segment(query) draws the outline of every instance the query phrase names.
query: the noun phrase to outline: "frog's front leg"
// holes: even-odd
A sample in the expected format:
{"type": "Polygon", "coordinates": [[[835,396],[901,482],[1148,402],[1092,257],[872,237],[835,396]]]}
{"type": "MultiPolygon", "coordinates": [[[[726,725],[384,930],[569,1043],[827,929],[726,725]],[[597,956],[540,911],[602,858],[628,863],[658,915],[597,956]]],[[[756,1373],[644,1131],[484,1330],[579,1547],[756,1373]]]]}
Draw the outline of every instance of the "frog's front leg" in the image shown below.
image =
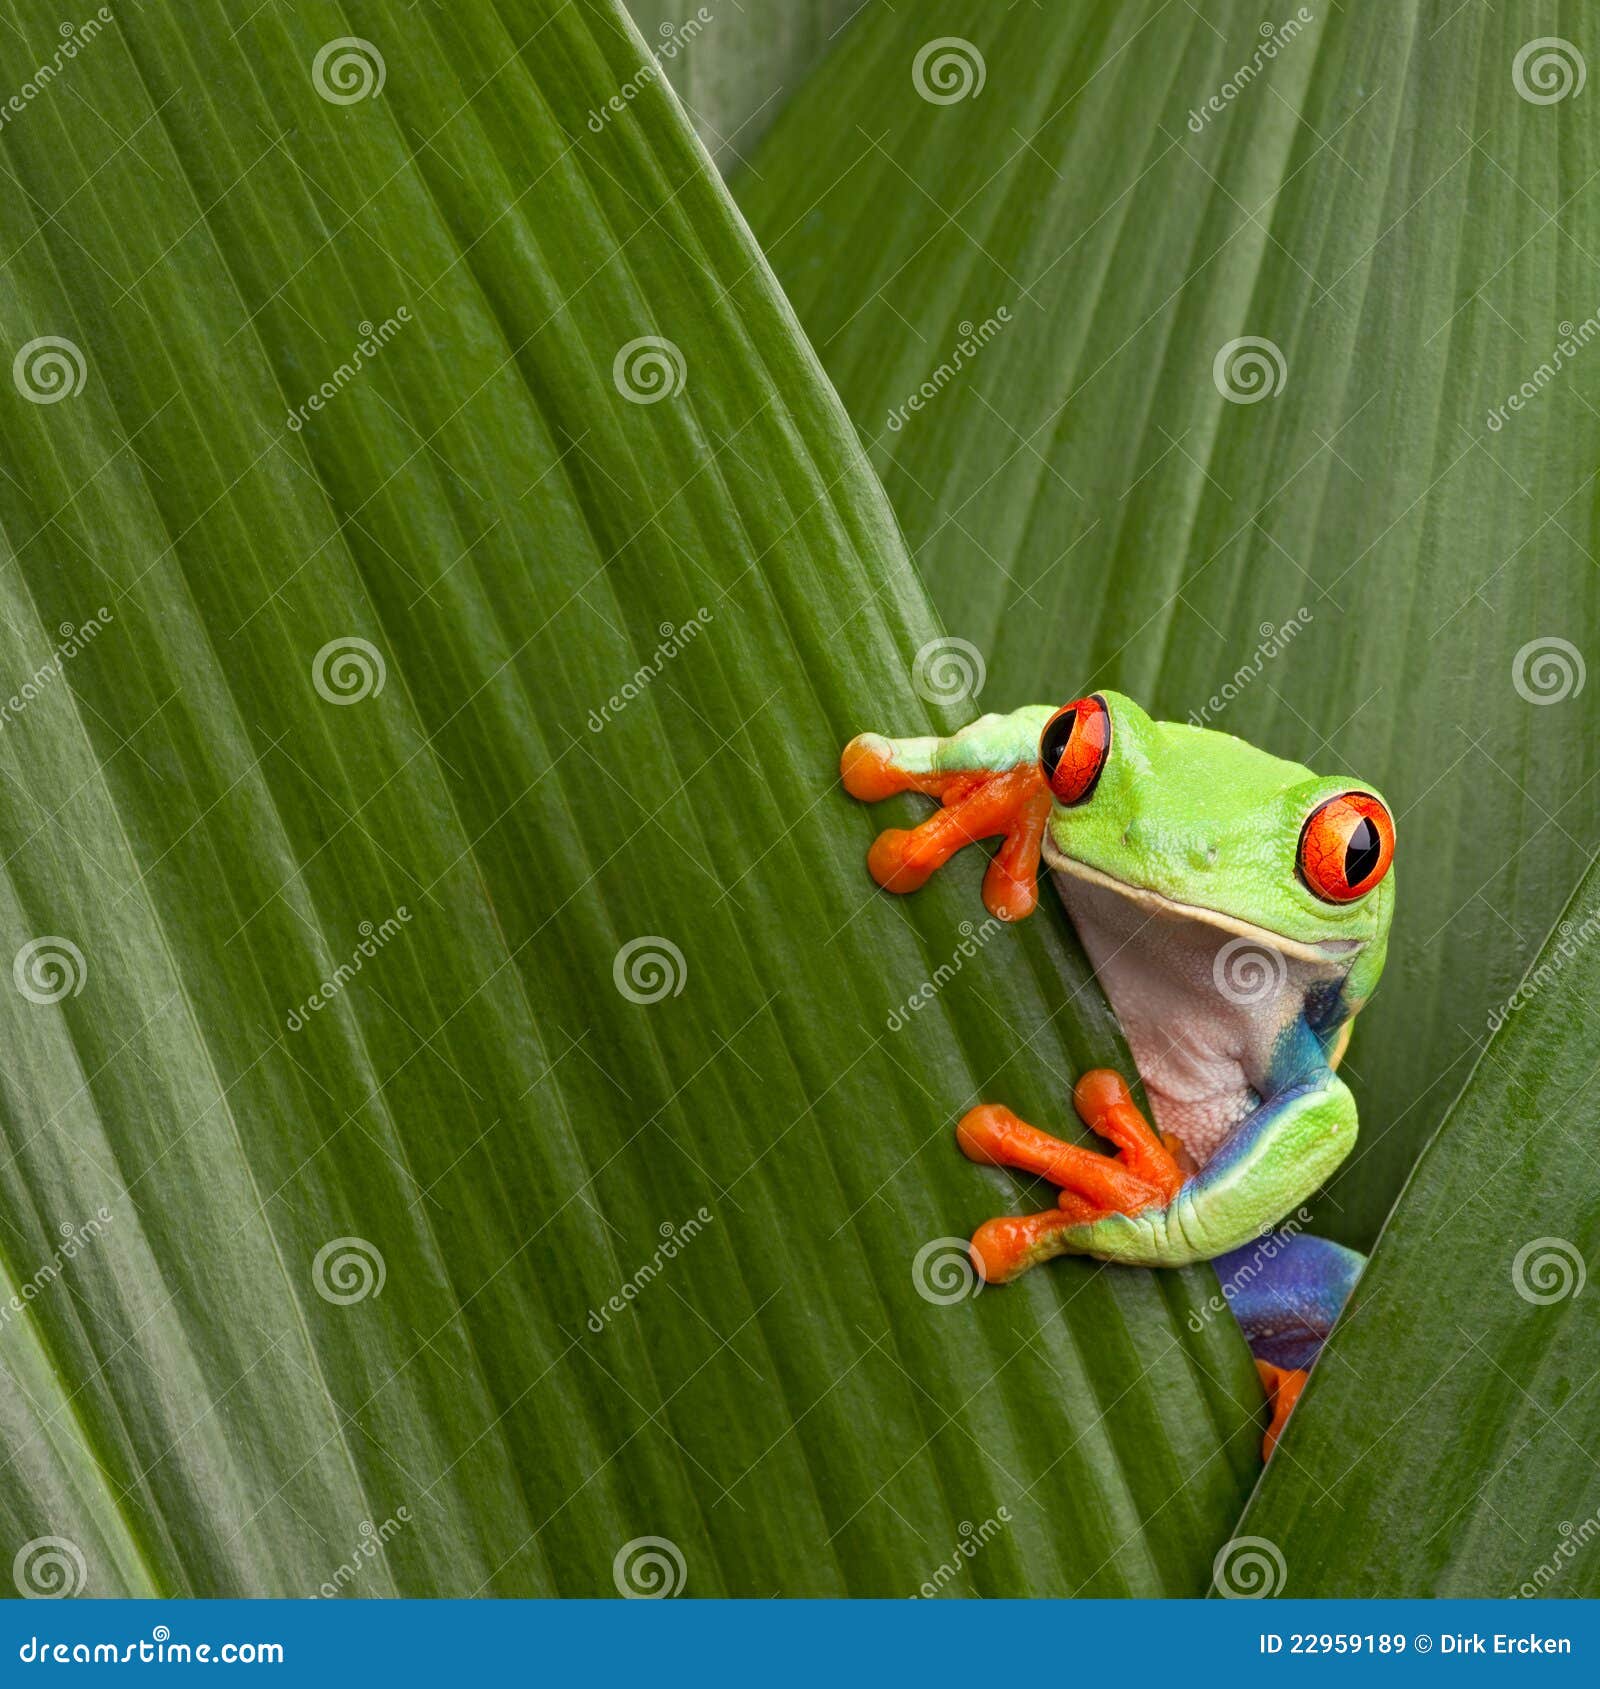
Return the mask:
{"type": "Polygon", "coordinates": [[[1019,919],[1036,907],[1040,845],[1052,801],[1038,762],[1040,734],[1054,712],[1047,706],[1028,706],[1005,715],[987,714],[951,736],[892,739],[876,733],[860,734],[844,748],[840,771],[847,792],[871,803],[909,789],[940,800],[942,810],[912,830],[889,829],[880,834],[868,854],[869,871],[882,887],[895,892],[913,892],[963,846],[997,835],[1004,840],[986,872],[982,896],[991,913],[1003,920],[1019,919]]]}

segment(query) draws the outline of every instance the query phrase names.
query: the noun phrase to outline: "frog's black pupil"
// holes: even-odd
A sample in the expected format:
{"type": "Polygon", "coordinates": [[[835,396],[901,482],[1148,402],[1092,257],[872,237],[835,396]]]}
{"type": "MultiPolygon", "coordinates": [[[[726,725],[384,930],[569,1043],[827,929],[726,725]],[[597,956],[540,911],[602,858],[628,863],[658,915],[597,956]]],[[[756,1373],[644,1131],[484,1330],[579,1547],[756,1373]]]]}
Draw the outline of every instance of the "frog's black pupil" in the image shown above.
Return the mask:
{"type": "Polygon", "coordinates": [[[1041,743],[1040,754],[1042,767],[1048,781],[1053,781],[1060,760],[1065,751],[1077,724],[1077,711],[1064,710],[1047,725],[1041,743]]]}
{"type": "Polygon", "coordinates": [[[1359,885],[1377,865],[1381,847],[1378,830],[1369,818],[1363,817],[1352,831],[1347,841],[1344,866],[1346,883],[1353,887],[1359,885]]]}

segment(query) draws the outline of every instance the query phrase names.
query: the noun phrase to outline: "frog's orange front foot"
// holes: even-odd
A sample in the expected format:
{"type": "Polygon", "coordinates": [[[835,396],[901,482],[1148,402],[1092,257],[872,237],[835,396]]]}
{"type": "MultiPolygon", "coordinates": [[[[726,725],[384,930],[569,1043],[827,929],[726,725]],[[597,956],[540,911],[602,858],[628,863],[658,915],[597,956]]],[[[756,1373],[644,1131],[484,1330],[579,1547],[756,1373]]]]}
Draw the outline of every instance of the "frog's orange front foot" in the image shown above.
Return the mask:
{"type": "Polygon", "coordinates": [[[982,1164],[1014,1166],[1061,1186],[1057,1209],[1029,1216],[991,1219],[978,1229],[971,1242],[973,1264],[988,1282],[1003,1283],[1067,1247],[1063,1232],[1114,1213],[1133,1214],[1170,1203],[1185,1179],[1176,1159],[1145,1120],[1120,1077],[1109,1070],[1094,1070],[1080,1078],[1073,1097],[1084,1122],[1118,1146],[1113,1158],[1063,1141],[1032,1127],[1002,1105],[985,1103],[970,1110],[957,1127],[958,1144],[969,1158],[982,1164]]]}
{"type": "Polygon", "coordinates": [[[1270,1459],[1289,1416],[1297,1402],[1308,1378],[1308,1370],[1282,1368],[1258,1358],[1255,1363],[1271,1409],[1271,1420],[1262,1442],[1262,1455],[1264,1462],[1270,1459]]]}
{"type": "Polygon", "coordinates": [[[1004,840],[984,876],[983,897],[987,909],[1000,920],[1011,921],[1031,913],[1037,903],[1041,844],[1052,798],[1035,759],[999,770],[975,769],[947,772],[920,771],[906,764],[934,760],[928,754],[901,756],[902,747],[924,747],[933,741],[893,741],[876,734],[862,734],[847,744],[841,757],[841,777],[848,793],[870,803],[910,789],[939,800],[942,809],[912,830],[891,829],[881,832],[868,853],[868,869],[881,887],[900,894],[918,889],[960,849],[981,839],[999,836],[1004,840]]]}

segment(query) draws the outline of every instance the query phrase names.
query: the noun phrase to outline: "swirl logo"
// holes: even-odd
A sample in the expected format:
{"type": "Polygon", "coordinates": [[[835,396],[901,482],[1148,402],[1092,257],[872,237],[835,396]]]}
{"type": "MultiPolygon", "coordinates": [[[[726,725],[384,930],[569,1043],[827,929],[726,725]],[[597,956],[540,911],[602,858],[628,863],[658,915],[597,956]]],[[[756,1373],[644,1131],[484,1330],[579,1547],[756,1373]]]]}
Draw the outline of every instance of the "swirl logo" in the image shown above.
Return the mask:
{"type": "Polygon", "coordinates": [[[661,1599],[678,1596],[685,1586],[687,1578],[686,1560],[680,1548],[669,1539],[656,1536],[646,1536],[631,1540],[618,1551],[613,1562],[613,1579],[619,1594],[624,1598],[661,1599]]]}
{"type": "Polygon", "coordinates": [[[1213,361],[1212,378],[1217,391],[1225,400],[1235,404],[1253,404],[1282,392],[1287,378],[1287,367],[1284,354],[1275,342],[1260,336],[1243,336],[1227,342],[1218,351],[1213,361]]]}
{"type": "Polygon", "coordinates": [[[977,1296],[983,1289],[984,1281],[973,1262],[967,1240],[953,1237],[941,1237],[924,1244],[917,1252],[912,1264],[912,1280],[919,1297],[934,1305],[949,1306],[977,1296]]]}
{"type": "Polygon", "coordinates": [[[12,368],[13,382],[19,394],[30,402],[41,405],[52,404],[81,393],[86,381],[87,370],[83,351],[72,341],[60,336],[42,336],[23,345],[15,356],[12,368]]]}
{"type": "Polygon", "coordinates": [[[386,1264],[380,1251],[370,1241],[357,1237],[341,1237],[330,1241],[317,1252],[312,1263],[313,1282],[318,1294],[326,1301],[339,1305],[351,1305],[381,1294],[386,1278],[386,1264]]]}
{"type": "Polygon", "coordinates": [[[1570,641],[1556,636],[1543,636],[1524,644],[1514,656],[1512,678],[1515,691],[1525,702],[1541,706],[1559,703],[1581,692],[1586,681],[1586,667],[1582,654],[1570,641]]]}
{"type": "Polygon", "coordinates": [[[312,677],[315,690],[327,702],[341,706],[351,705],[382,693],[386,680],[386,667],[383,657],[375,645],[361,637],[347,636],[329,642],[319,649],[313,660],[312,677]]]}
{"type": "Polygon", "coordinates": [[[12,1579],[21,1597],[54,1599],[74,1597],[82,1591],[87,1581],[87,1568],[83,1554],[74,1543],[63,1537],[48,1536],[30,1540],[15,1554],[12,1579]]]}
{"type": "Polygon", "coordinates": [[[633,404],[650,405],[683,392],[686,381],[686,362],[680,348],[670,340],[657,336],[644,336],[623,344],[614,358],[612,373],[614,385],[621,396],[633,404]]]}
{"type": "Polygon", "coordinates": [[[986,62],[980,50],[970,41],[954,36],[936,38],[923,45],[915,56],[912,68],[912,81],[918,95],[928,103],[948,105],[979,96],[986,82],[986,62]]]}
{"type": "Polygon", "coordinates": [[[72,941],[61,936],[51,935],[33,939],[21,947],[14,957],[13,978],[17,990],[31,1002],[41,1005],[57,1003],[68,997],[80,994],[86,982],[86,962],[82,952],[72,941]]]}
{"type": "Polygon", "coordinates": [[[954,704],[980,694],[986,681],[986,667],[981,652],[972,643],[957,637],[947,637],[927,642],[916,652],[911,673],[912,687],[926,702],[944,705],[954,704]]]}
{"type": "Polygon", "coordinates": [[[1517,93],[1526,101],[1539,105],[1551,105],[1581,93],[1586,81],[1586,63],[1582,54],[1574,44],[1560,37],[1543,37],[1530,40],[1519,49],[1513,60],[1512,79],[1517,93]]]}
{"type": "Polygon", "coordinates": [[[1268,1539],[1250,1536],[1231,1539],[1218,1551],[1213,1564],[1213,1581],[1218,1592],[1222,1597],[1257,1599],[1275,1596],[1283,1587],[1287,1574],[1286,1562],[1280,1549],[1268,1539]]]}
{"type": "Polygon", "coordinates": [[[311,74],[315,89],[325,101],[340,105],[351,105],[380,94],[386,79],[386,65],[382,54],[373,43],[358,37],[343,37],[328,41],[317,52],[313,60],[311,74]]]}
{"type": "Polygon", "coordinates": [[[657,935],[644,935],[631,940],[616,953],[613,965],[613,978],[617,991],[630,1002],[642,1006],[656,1003],[667,997],[681,995],[686,982],[687,966],[683,952],[672,941],[657,935]]]}
{"type": "Polygon", "coordinates": [[[1244,937],[1231,939],[1218,951],[1212,966],[1213,982],[1221,995],[1234,1004],[1248,1006],[1270,1001],[1281,992],[1287,981],[1287,961],[1280,952],[1244,937]]]}
{"type": "Polygon", "coordinates": [[[1542,1237],[1525,1244],[1514,1257],[1511,1270],[1512,1283],[1518,1295],[1528,1303],[1543,1306],[1581,1295],[1586,1282],[1586,1266],[1581,1252],[1570,1241],[1557,1237],[1542,1237]]]}

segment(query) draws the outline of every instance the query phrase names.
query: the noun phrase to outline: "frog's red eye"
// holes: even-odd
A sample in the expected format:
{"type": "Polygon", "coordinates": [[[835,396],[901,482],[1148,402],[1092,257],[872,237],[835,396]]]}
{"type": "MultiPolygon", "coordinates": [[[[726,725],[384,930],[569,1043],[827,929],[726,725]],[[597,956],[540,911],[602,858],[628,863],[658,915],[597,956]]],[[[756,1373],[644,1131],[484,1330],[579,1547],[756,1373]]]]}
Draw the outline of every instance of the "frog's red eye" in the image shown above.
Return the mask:
{"type": "Polygon", "coordinates": [[[1111,729],[1109,711],[1100,696],[1090,696],[1063,707],[1047,723],[1041,735],[1039,756],[1041,769],[1056,801],[1065,806],[1077,805],[1091,795],[1103,768],[1109,748],[1111,729]]]}
{"type": "Polygon", "coordinates": [[[1392,819],[1383,804],[1371,794],[1355,791],[1332,797],[1316,809],[1304,823],[1299,841],[1298,866],[1306,885],[1322,900],[1337,903],[1350,902],[1366,894],[1383,879],[1391,864],[1395,839],[1392,819]]]}

